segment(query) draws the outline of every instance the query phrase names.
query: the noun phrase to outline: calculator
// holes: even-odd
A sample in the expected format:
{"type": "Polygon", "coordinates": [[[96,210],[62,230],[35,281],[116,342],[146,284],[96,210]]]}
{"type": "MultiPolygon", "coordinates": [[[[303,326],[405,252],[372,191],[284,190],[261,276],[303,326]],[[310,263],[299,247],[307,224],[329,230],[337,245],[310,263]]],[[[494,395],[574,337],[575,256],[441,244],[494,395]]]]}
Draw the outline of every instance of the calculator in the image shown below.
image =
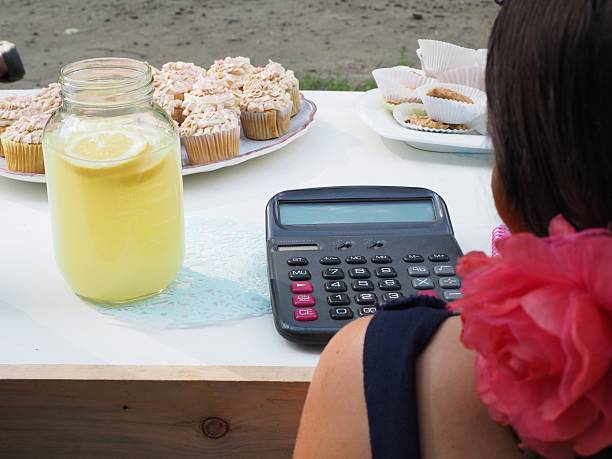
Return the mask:
{"type": "Polygon", "coordinates": [[[428,189],[410,187],[353,186],[305,189],[284,191],[271,198],[266,207],[267,260],[272,306],[276,329],[285,339],[302,344],[324,344],[343,326],[356,318],[376,314],[379,304],[417,294],[436,296],[448,302],[461,298],[461,281],[455,272],[455,265],[462,252],[455,238],[446,204],[439,195],[428,189]]]}

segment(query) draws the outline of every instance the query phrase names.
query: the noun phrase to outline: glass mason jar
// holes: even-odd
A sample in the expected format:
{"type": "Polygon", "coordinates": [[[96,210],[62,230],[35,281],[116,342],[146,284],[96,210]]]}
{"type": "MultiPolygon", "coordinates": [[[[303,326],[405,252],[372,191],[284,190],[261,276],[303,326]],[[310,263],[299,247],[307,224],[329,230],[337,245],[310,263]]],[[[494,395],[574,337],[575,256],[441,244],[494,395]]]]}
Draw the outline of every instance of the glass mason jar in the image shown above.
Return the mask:
{"type": "Polygon", "coordinates": [[[44,131],[43,150],[56,260],[66,280],[77,295],[96,302],[119,303],[133,301],[158,293],[171,283],[181,267],[184,254],[184,235],[181,160],[179,138],[174,124],[167,114],[152,101],[152,73],[149,65],[136,60],[119,58],[102,58],[81,61],[62,67],[60,77],[63,106],[53,114],[44,131]]]}

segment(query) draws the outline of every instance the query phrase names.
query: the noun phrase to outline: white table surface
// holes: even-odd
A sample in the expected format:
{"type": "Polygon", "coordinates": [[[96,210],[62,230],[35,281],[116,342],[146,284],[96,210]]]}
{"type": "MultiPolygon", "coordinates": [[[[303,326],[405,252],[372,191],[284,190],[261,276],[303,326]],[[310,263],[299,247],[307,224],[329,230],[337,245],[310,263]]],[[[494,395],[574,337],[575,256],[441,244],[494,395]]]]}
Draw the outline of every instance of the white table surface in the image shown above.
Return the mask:
{"type": "MultiPolygon", "coordinates": [[[[54,260],[45,185],[19,182],[0,176],[0,364],[223,365],[314,366],[318,362],[319,350],[295,346],[281,338],[275,330],[271,314],[226,324],[187,329],[148,330],[118,323],[73,295],[63,280],[54,260]]],[[[307,134],[286,148],[238,166],[184,178],[185,206],[186,215],[204,211],[217,217],[251,225],[261,232],[261,240],[264,245],[264,207],[269,197],[285,189],[339,185],[393,185],[426,187],[438,192],[447,203],[458,241],[465,252],[472,250],[490,251],[490,231],[499,223],[490,192],[491,157],[435,153],[416,150],[399,141],[385,140],[368,129],[358,118],[355,108],[361,93],[308,91],[305,95],[318,105],[315,124],[307,134]]]]}

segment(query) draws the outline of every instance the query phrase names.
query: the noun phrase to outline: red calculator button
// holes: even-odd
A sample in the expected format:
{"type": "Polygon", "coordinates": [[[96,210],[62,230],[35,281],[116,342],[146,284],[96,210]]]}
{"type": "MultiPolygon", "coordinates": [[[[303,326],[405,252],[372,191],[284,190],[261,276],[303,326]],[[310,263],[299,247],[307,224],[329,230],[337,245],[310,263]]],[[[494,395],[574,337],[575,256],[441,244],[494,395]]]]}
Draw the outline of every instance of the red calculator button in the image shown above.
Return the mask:
{"type": "Polygon", "coordinates": [[[318,316],[317,312],[315,309],[311,308],[302,308],[294,311],[294,316],[295,320],[300,321],[312,321],[317,320],[318,316]]]}
{"type": "Polygon", "coordinates": [[[313,286],[311,282],[307,281],[297,281],[291,283],[291,291],[292,293],[301,294],[307,294],[312,292],[313,290],[313,286]]]}
{"type": "Polygon", "coordinates": [[[307,294],[302,294],[298,295],[293,295],[292,300],[293,306],[302,308],[303,307],[308,307],[315,306],[316,302],[315,298],[311,295],[307,294]]]}

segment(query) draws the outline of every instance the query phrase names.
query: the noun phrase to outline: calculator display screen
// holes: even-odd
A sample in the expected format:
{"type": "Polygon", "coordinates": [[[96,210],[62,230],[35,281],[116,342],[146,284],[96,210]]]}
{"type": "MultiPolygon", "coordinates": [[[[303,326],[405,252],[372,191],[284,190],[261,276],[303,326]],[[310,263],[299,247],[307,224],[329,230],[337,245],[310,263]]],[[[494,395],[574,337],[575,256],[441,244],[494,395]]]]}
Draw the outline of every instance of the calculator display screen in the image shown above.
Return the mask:
{"type": "Polygon", "coordinates": [[[346,202],[290,203],[279,203],[280,223],[284,225],[313,225],[336,224],[393,223],[406,223],[429,222],[435,221],[435,214],[432,200],[424,199],[425,200],[401,201],[346,202]]]}

